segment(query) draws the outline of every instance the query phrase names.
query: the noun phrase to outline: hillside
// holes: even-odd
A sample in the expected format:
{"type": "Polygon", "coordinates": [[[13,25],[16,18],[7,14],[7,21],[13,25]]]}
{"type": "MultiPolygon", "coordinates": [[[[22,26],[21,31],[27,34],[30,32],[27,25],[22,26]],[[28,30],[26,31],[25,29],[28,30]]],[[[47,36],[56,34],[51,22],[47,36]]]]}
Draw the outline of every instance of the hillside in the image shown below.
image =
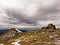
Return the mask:
{"type": "Polygon", "coordinates": [[[18,35],[23,32],[20,31],[20,33],[17,29],[13,28],[10,28],[12,29],[8,29],[5,33],[1,33],[0,36],[0,40],[4,42],[5,41],[10,39],[16,36],[17,35],[18,35]]]}
{"type": "MultiPolygon", "coordinates": [[[[60,45],[60,29],[58,27],[58,29],[54,26],[56,25],[50,24],[46,27],[45,26],[43,27],[39,30],[34,30],[26,32],[20,33],[19,33],[15,36],[11,37],[13,38],[6,39],[6,41],[2,40],[2,42],[0,39],[0,45],[60,45]]],[[[6,32],[6,34],[7,34],[7,33],[6,32]]]]}

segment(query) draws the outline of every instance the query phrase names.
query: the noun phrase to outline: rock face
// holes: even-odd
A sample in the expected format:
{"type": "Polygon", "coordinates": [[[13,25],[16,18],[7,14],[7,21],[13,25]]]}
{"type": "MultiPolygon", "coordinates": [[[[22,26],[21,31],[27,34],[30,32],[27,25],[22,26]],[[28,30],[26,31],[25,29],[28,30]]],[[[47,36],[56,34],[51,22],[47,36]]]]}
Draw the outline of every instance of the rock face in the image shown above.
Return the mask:
{"type": "Polygon", "coordinates": [[[46,26],[45,26],[40,29],[52,29],[56,30],[56,29],[55,25],[51,24],[48,24],[47,28],[46,26]]]}
{"type": "Polygon", "coordinates": [[[5,40],[3,41],[7,40],[14,37],[15,36],[20,34],[20,32],[19,32],[14,28],[10,28],[12,29],[7,29],[9,30],[4,33],[0,35],[0,40],[3,40],[1,41],[5,40]]]}

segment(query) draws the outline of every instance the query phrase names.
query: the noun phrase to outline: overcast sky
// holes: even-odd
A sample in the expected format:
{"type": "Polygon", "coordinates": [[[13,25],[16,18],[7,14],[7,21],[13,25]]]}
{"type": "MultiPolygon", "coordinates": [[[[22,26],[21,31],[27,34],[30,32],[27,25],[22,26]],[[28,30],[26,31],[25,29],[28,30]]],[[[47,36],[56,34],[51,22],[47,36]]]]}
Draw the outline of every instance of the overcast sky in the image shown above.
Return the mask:
{"type": "Polygon", "coordinates": [[[60,0],[0,0],[0,28],[8,28],[12,27],[21,28],[39,28],[50,23],[53,23],[54,24],[58,27],[60,27],[60,0]]]}

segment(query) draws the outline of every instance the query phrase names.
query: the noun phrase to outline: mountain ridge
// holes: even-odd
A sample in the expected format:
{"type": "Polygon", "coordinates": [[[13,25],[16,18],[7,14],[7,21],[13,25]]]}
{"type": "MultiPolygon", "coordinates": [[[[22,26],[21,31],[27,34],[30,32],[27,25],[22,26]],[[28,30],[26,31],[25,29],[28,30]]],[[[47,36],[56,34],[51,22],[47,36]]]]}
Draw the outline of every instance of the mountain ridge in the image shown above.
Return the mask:
{"type": "MultiPolygon", "coordinates": [[[[41,29],[37,30],[33,30],[26,32],[19,33],[15,36],[9,39],[4,38],[7,40],[3,41],[5,40],[1,41],[0,39],[0,44],[7,45],[60,45],[60,28],[55,28],[57,27],[52,24],[48,24],[47,26],[43,26],[41,29]],[[47,29],[47,27],[48,27],[48,28],[47,29]]],[[[15,29],[14,27],[13,29],[15,29]]],[[[11,28],[11,30],[12,30],[12,29],[11,28]]]]}

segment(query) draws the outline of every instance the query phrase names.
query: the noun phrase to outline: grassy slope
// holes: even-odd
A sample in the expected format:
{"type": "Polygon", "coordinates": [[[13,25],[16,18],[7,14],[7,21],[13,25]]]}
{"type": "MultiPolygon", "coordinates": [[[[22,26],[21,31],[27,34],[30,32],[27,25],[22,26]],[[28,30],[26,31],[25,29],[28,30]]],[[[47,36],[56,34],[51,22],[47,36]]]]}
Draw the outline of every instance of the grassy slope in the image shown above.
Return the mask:
{"type": "MultiPolygon", "coordinates": [[[[29,31],[29,32],[26,32],[19,35],[17,35],[9,40],[7,40],[5,42],[3,42],[4,43],[4,45],[13,45],[10,43],[15,42],[15,40],[22,40],[18,43],[22,45],[58,45],[58,44],[55,44],[57,40],[58,41],[60,37],[60,30],[35,30],[35,31],[29,31]]],[[[1,41],[0,42],[1,42],[1,41]]],[[[59,44],[60,45],[60,44],[59,44]]]]}

